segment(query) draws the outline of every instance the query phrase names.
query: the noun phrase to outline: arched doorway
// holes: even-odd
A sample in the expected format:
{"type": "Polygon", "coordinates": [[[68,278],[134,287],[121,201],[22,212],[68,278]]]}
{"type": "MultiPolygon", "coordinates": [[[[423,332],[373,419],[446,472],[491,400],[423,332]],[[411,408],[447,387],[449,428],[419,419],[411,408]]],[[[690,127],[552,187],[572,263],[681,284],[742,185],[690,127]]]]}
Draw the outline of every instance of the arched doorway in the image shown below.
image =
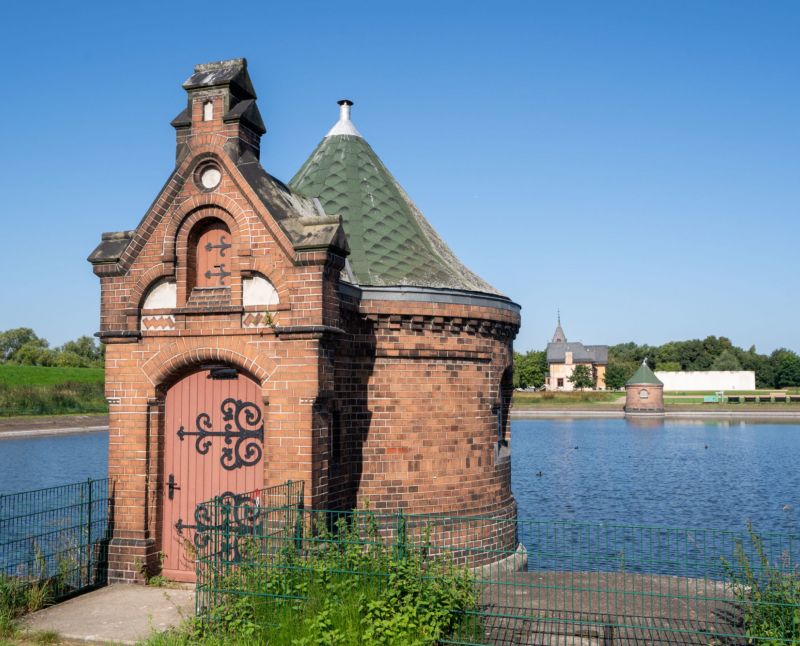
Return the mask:
{"type": "Polygon", "coordinates": [[[167,390],[165,406],[161,549],[164,575],[175,580],[193,581],[195,576],[195,551],[198,529],[203,532],[202,520],[195,517],[197,504],[228,492],[239,494],[262,489],[264,481],[264,428],[260,386],[247,376],[230,367],[215,367],[197,371],[177,381],[167,390]]]}

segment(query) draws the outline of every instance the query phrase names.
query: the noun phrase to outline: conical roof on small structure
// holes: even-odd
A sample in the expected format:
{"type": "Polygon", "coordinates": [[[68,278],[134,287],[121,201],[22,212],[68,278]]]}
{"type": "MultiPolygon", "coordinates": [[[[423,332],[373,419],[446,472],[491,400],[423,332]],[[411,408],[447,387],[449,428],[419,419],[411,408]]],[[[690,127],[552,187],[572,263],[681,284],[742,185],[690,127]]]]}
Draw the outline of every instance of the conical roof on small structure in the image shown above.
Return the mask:
{"type": "Polygon", "coordinates": [[[649,367],[645,359],[630,379],[626,382],[626,386],[631,385],[659,385],[663,386],[663,382],[660,381],[649,367]]]}
{"type": "Polygon", "coordinates": [[[499,295],[498,291],[464,266],[434,230],[350,120],[350,100],[342,100],[339,120],[323,139],[289,184],[292,189],[310,198],[318,198],[327,213],[340,215],[350,249],[349,262],[353,279],[361,286],[413,286],[464,290],[499,295]]]}

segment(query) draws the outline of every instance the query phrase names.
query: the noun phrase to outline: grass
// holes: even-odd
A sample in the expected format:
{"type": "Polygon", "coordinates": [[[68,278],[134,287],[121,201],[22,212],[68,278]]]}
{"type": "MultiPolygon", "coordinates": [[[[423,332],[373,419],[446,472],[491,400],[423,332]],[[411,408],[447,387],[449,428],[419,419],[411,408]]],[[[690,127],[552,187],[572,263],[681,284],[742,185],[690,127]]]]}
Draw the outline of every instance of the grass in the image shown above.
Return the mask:
{"type": "Polygon", "coordinates": [[[23,582],[16,578],[0,575],[0,639],[10,640],[20,635],[20,631],[17,622],[22,615],[36,610],[47,604],[50,599],[48,583],[37,583],[23,582]]]}
{"type": "Polygon", "coordinates": [[[99,368],[71,368],[28,366],[9,364],[0,364],[0,417],[34,415],[48,415],[102,413],[108,412],[104,394],[104,370],[99,368]]]}
{"type": "Polygon", "coordinates": [[[14,385],[0,384],[0,417],[35,415],[53,415],[87,413],[106,413],[107,409],[103,383],[67,382],[66,383],[46,385],[14,385]]]}
{"type": "Polygon", "coordinates": [[[519,406],[576,405],[591,405],[616,403],[621,398],[625,393],[613,391],[588,391],[566,392],[527,392],[515,391],[513,400],[514,404],[519,406]]]}
{"type": "Polygon", "coordinates": [[[104,383],[104,368],[81,368],[51,367],[20,365],[8,363],[0,363],[0,384],[15,386],[50,385],[69,383],[104,383]]]}

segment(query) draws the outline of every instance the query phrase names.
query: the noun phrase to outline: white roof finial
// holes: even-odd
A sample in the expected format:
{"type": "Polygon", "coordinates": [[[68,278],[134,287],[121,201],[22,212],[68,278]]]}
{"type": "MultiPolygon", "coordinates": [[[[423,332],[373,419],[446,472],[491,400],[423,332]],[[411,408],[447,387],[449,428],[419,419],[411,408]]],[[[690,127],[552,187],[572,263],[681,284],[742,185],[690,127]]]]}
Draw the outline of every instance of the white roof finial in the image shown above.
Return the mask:
{"type": "Polygon", "coordinates": [[[354,103],[348,99],[342,99],[337,102],[340,107],[340,115],[339,120],[327,134],[326,137],[341,135],[346,135],[360,137],[362,136],[355,127],[350,119],[351,107],[354,103]]]}

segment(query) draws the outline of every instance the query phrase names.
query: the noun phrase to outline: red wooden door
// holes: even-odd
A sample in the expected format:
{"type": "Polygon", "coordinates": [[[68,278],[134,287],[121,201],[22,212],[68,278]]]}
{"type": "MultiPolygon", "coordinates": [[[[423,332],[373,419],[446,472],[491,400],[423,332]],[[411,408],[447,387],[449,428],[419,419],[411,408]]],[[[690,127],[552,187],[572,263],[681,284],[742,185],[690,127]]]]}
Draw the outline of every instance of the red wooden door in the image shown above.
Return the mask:
{"type": "Polygon", "coordinates": [[[195,511],[198,504],[228,492],[237,495],[263,488],[264,476],[263,439],[264,429],[259,386],[249,378],[230,369],[212,371],[203,370],[183,378],[167,391],[166,404],[162,533],[163,575],[176,580],[193,581],[195,577],[195,538],[198,527],[195,511]]]}
{"type": "Polygon", "coordinates": [[[231,236],[226,226],[221,222],[215,222],[206,227],[197,238],[196,259],[196,278],[195,287],[209,287],[228,286],[230,282],[228,278],[231,274],[231,255],[229,251],[231,247],[231,236]]]}

